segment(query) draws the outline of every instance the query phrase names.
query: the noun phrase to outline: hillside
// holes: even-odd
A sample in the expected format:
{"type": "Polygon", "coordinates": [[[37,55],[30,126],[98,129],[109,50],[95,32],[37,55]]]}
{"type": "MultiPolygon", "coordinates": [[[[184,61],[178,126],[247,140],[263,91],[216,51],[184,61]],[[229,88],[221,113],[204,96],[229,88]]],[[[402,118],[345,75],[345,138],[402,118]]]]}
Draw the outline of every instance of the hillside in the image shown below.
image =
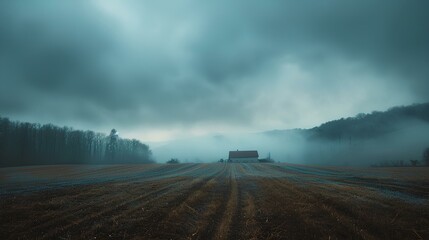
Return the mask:
{"type": "Polygon", "coordinates": [[[354,117],[344,118],[328,122],[309,130],[309,133],[312,138],[335,139],[346,137],[350,137],[360,139],[368,139],[396,132],[402,128],[412,127],[413,124],[425,123],[429,123],[429,103],[425,103],[421,104],[416,104],[409,106],[394,107],[384,112],[375,111],[369,114],[361,113],[354,117]]]}
{"type": "Polygon", "coordinates": [[[305,135],[308,139],[337,139],[347,137],[351,137],[355,139],[368,139],[388,134],[400,130],[400,128],[407,127],[402,124],[422,124],[429,123],[429,103],[423,103],[421,104],[415,104],[408,106],[403,106],[393,107],[385,111],[374,111],[371,113],[360,113],[353,117],[342,118],[324,123],[319,126],[309,129],[299,129],[275,130],[267,131],[263,133],[268,135],[282,137],[280,136],[299,134],[305,135]]]}
{"type": "Polygon", "coordinates": [[[324,123],[317,127],[309,129],[280,130],[265,132],[264,134],[285,142],[285,149],[283,156],[287,155],[292,156],[293,160],[313,164],[344,165],[405,165],[410,164],[409,160],[422,160],[422,153],[425,148],[429,147],[429,103],[424,103],[407,106],[394,107],[382,112],[375,111],[368,114],[361,113],[353,117],[343,118],[324,123]]]}

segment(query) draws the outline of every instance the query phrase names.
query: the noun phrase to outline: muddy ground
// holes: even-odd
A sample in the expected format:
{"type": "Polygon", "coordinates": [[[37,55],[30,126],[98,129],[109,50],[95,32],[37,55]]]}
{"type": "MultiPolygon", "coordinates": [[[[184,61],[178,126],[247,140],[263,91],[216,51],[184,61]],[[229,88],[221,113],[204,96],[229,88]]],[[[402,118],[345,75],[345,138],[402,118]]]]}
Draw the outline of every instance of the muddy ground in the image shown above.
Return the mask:
{"type": "Polygon", "coordinates": [[[326,168],[284,164],[237,164],[214,163],[208,164],[84,166],[53,166],[6,168],[0,169],[0,239],[295,239],[429,239],[429,168],[326,168]]]}

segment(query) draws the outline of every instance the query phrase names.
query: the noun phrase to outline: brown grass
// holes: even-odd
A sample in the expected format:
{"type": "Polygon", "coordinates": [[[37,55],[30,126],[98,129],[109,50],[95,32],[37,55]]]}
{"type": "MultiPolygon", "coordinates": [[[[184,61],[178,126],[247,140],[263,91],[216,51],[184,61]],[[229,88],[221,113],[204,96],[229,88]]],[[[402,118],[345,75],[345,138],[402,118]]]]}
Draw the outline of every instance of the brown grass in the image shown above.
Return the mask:
{"type": "MultiPolygon", "coordinates": [[[[94,172],[94,176],[103,177],[112,175],[124,177],[115,180],[77,185],[67,184],[61,187],[42,190],[33,187],[32,181],[27,182],[20,180],[19,186],[8,177],[0,183],[5,194],[0,195],[0,234],[3,239],[98,239],[429,239],[429,168],[375,169],[355,169],[323,168],[320,174],[320,168],[304,167],[298,171],[295,165],[273,164],[203,164],[186,166],[183,170],[180,165],[175,166],[153,165],[149,167],[118,166],[116,173],[113,165],[94,172]],[[129,177],[127,169],[133,169],[131,173],[142,171],[142,177],[129,177]],[[22,185],[28,187],[22,192],[22,185]],[[20,191],[14,192],[17,185],[20,191]],[[162,171],[170,173],[163,176],[162,171]]],[[[50,178],[52,182],[64,181],[65,177],[53,170],[54,166],[34,168],[35,174],[29,169],[4,169],[0,171],[4,175],[13,176],[13,171],[50,178]]],[[[79,178],[79,165],[67,170],[66,166],[61,166],[72,183],[79,178]]],[[[87,170],[83,176],[92,176],[87,170]]]]}

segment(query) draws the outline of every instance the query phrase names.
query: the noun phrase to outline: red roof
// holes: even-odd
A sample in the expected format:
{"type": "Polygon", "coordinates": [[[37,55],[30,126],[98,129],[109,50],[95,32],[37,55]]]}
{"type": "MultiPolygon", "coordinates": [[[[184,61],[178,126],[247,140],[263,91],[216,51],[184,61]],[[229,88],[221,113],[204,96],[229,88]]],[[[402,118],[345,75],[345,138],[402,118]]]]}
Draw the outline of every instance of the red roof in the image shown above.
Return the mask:
{"type": "Polygon", "coordinates": [[[259,156],[257,151],[253,150],[249,151],[230,151],[229,154],[229,158],[250,158],[254,157],[258,158],[259,156]]]}

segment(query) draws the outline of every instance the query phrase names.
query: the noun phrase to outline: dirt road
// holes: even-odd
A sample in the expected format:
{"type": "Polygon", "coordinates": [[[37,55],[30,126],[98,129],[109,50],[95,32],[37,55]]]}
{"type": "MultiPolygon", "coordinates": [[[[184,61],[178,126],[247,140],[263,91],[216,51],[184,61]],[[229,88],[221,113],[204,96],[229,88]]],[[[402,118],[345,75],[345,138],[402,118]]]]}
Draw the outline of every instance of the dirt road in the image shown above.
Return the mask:
{"type": "Polygon", "coordinates": [[[326,168],[284,164],[235,164],[214,163],[209,164],[82,166],[53,166],[10,168],[0,169],[0,234],[3,239],[429,239],[429,168],[326,168]]]}

